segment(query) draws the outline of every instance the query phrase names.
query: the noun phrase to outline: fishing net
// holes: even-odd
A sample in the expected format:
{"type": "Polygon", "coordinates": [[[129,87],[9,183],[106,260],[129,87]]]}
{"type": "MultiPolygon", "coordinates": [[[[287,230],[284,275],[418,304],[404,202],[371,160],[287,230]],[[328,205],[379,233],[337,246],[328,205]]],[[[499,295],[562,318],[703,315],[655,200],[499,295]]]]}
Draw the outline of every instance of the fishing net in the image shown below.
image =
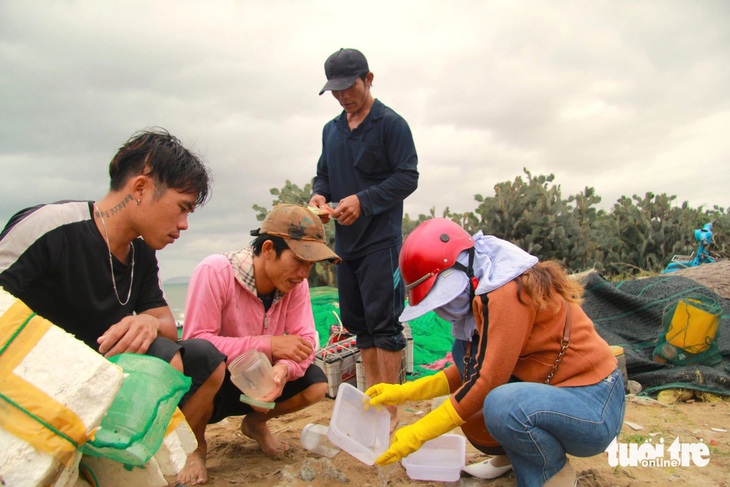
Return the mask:
{"type": "MultiPolygon", "coordinates": [[[[413,341],[414,357],[413,377],[417,377],[434,374],[438,370],[428,369],[427,365],[443,359],[452,348],[453,341],[450,324],[441,319],[433,313],[429,313],[415,320],[409,322],[413,341]]],[[[346,324],[340,322],[339,306],[337,289],[333,287],[316,287],[310,289],[311,299],[315,322],[320,341],[323,346],[330,342],[330,338],[337,338],[336,332],[342,325],[346,330],[346,324]]]]}
{"type": "Polygon", "coordinates": [[[95,438],[83,445],[82,452],[88,455],[107,458],[131,466],[144,466],[160,447],[169,423],[180,399],[190,389],[191,379],[180,373],[165,361],[155,357],[137,354],[119,354],[108,359],[122,368],[126,377],[110,408],[101,423],[101,429],[96,433],[95,438]]]}
{"type": "Polygon", "coordinates": [[[710,289],[686,277],[667,275],[609,283],[594,271],[581,280],[586,290],[582,307],[593,321],[598,332],[609,344],[623,346],[629,379],[639,382],[648,396],[670,388],[682,388],[730,395],[730,302],[710,289]],[[676,350],[674,354],[667,344],[676,350]]]}

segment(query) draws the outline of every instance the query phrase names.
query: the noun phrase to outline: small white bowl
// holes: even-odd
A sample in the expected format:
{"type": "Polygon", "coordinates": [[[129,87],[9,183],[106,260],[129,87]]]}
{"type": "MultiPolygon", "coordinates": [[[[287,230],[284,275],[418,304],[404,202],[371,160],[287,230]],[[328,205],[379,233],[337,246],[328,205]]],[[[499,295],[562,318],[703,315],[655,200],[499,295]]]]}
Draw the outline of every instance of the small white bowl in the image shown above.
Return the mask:
{"type": "Polygon", "coordinates": [[[411,479],[418,480],[454,482],[459,480],[461,470],[465,467],[466,441],[464,436],[453,434],[444,434],[427,442],[418,450],[406,457],[401,461],[411,479]]]}

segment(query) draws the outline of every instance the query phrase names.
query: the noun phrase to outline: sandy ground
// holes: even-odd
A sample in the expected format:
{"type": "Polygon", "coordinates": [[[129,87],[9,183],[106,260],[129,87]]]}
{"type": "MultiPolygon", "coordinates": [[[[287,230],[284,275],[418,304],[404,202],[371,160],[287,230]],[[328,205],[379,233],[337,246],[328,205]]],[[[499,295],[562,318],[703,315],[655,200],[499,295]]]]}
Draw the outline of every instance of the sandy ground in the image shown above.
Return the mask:
{"type": "MultiPolygon", "coordinates": [[[[241,418],[233,417],[209,427],[207,436],[209,444],[209,486],[216,487],[248,485],[253,486],[335,486],[348,484],[357,486],[408,485],[438,486],[443,485],[473,485],[514,486],[516,481],[512,472],[492,481],[476,479],[463,472],[458,482],[449,483],[416,481],[410,479],[400,463],[383,467],[367,466],[343,451],[330,459],[314,454],[302,448],[300,441],[301,430],[308,422],[328,425],[334,403],[332,399],[327,398],[315,406],[286,418],[271,420],[271,428],[277,435],[290,443],[291,449],[283,458],[275,460],[265,457],[254,441],[242,435],[239,429],[241,418]]],[[[571,463],[579,473],[578,486],[611,486],[656,485],[719,486],[730,487],[730,400],[712,402],[695,399],[667,406],[651,400],[628,396],[626,421],[644,429],[635,429],[625,423],[618,441],[628,444],[642,444],[649,439],[654,445],[664,440],[665,451],[678,436],[681,443],[705,443],[709,448],[709,463],[705,466],[629,467],[610,467],[607,453],[587,458],[571,458],[571,463]]],[[[402,405],[400,412],[402,423],[413,422],[430,410],[430,400],[402,405]]],[[[467,464],[487,459],[467,443],[467,464]]],[[[670,459],[670,454],[665,452],[663,459],[670,459]]]]}

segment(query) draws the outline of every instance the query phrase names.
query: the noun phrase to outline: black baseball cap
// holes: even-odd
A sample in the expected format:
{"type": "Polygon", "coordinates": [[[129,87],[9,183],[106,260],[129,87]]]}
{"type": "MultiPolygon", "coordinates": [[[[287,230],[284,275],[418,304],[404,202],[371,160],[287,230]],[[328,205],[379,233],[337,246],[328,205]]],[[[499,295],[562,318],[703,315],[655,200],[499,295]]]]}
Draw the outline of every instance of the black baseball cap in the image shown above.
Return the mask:
{"type": "Polygon", "coordinates": [[[325,91],[338,90],[344,90],[350,88],[355,82],[358,77],[369,72],[368,64],[364,55],[359,51],[355,49],[346,49],[342,48],[329,56],[324,64],[325,72],[328,81],[319,93],[321,96],[325,91]]]}

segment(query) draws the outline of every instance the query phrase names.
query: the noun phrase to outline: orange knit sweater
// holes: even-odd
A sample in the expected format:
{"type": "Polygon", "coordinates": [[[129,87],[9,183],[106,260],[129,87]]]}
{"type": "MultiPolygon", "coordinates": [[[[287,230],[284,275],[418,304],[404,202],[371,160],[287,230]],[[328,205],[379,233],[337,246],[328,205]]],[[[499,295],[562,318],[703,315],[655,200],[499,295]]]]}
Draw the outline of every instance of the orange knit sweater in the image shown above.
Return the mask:
{"type": "MultiPolygon", "coordinates": [[[[481,411],[485,398],[492,389],[509,381],[511,375],[523,381],[544,383],[560,351],[560,343],[566,320],[566,304],[557,309],[537,311],[526,294],[522,293],[522,304],[517,297],[517,281],[512,281],[486,295],[488,300],[483,313],[487,330],[478,329],[480,338],[474,375],[464,384],[457,368],[453,365],[445,370],[452,394],[452,403],[457,413],[464,420],[481,411]]],[[[571,327],[570,344],[550,384],[559,387],[593,385],[606,377],[617,367],[617,361],[608,345],[597,333],[592,322],[579,305],[565,302],[571,307],[571,327]]]]}

